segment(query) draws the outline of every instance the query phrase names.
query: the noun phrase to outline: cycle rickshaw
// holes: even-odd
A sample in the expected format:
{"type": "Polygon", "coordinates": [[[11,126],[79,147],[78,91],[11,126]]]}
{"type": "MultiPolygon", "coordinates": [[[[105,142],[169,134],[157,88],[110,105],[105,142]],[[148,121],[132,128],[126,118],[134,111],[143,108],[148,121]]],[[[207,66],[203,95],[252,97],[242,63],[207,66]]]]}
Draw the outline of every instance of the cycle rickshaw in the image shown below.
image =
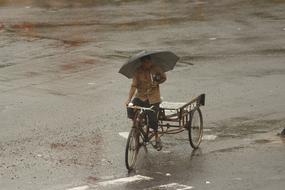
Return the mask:
{"type": "MultiPolygon", "coordinates": [[[[205,94],[201,94],[186,104],[182,103],[172,102],[161,102],[160,109],[158,115],[159,125],[158,134],[161,136],[165,134],[175,134],[180,133],[185,131],[188,132],[189,141],[192,148],[197,149],[201,143],[203,132],[203,120],[202,113],[200,107],[205,105],[205,94]]],[[[126,145],[125,154],[125,160],[126,168],[130,170],[134,169],[139,151],[143,147],[145,147],[150,144],[154,134],[150,129],[148,125],[148,118],[146,113],[149,111],[152,111],[152,108],[141,107],[132,105],[127,108],[133,110],[134,115],[131,117],[133,121],[133,125],[129,134],[126,145]]]]}

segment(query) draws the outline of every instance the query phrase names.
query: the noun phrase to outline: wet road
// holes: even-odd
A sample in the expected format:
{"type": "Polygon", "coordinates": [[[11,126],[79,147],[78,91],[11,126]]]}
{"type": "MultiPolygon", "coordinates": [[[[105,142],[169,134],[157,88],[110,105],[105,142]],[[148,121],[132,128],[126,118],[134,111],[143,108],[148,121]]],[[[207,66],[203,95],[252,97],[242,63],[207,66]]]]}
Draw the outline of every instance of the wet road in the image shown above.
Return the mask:
{"type": "Polygon", "coordinates": [[[158,189],[284,189],[285,168],[284,163],[284,140],[276,135],[285,125],[284,111],[285,77],[285,35],[284,14],[285,4],[284,0],[218,1],[113,1],[104,2],[100,1],[25,1],[15,4],[10,1],[0,1],[0,143],[0,189],[76,189],[158,189]],[[185,102],[201,93],[206,93],[206,106],[202,109],[205,121],[205,137],[198,151],[193,152],[187,141],[187,134],[183,134],[163,137],[164,149],[160,152],[154,151],[150,146],[148,154],[141,152],[137,170],[131,173],[127,172],[124,165],[124,150],[126,139],[120,135],[128,132],[131,122],[127,120],[123,105],[131,82],[117,72],[128,56],[143,49],[170,49],[182,58],[174,71],[168,73],[168,81],[160,87],[165,100],[185,102]]]}

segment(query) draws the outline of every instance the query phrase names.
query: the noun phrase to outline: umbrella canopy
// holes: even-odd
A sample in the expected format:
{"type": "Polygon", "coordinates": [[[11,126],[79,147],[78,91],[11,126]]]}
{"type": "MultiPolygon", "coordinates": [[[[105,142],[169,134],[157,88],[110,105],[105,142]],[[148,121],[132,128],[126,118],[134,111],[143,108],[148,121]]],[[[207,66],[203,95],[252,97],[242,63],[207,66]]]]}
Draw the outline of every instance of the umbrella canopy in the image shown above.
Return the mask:
{"type": "Polygon", "coordinates": [[[138,67],[139,68],[141,65],[142,63],[140,59],[146,56],[150,56],[151,60],[151,62],[155,65],[159,66],[164,72],[166,72],[173,69],[179,59],[180,58],[173,53],[169,51],[143,51],[139,53],[134,55],[120,68],[119,73],[123,74],[124,75],[128,78],[132,78],[138,67]]]}

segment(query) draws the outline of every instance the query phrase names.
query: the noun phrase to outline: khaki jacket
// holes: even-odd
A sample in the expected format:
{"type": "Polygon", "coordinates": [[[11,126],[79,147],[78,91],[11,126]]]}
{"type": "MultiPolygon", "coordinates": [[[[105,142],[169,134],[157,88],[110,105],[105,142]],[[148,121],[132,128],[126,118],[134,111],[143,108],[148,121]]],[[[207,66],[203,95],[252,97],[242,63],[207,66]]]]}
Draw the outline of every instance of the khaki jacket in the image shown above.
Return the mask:
{"type": "Polygon", "coordinates": [[[159,103],[161,102],[159,84],[163,83],[166,79],[166,75],[165,74],[159,67],[154,66],[149,70],[145,70],[141,68],[138,69],[133,78],[132,85],[132,87],[134,87],[137,89],[135,97],[138,98],[143,101],[149,100],[150,105],[151,104],[159,103]],[[155,81],[155,75],[159,75],[160,76],[160,80],[159,81],[155,81]]]}

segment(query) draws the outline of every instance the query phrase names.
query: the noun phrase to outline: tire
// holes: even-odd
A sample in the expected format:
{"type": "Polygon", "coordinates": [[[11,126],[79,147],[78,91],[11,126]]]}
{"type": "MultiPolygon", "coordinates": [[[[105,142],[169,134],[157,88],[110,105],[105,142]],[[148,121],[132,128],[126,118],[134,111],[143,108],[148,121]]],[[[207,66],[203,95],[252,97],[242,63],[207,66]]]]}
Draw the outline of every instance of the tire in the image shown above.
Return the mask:
{"type": "Polygon", "coordinates": [[[135,166],[137,158],[137,157],[139,150],[139,133],[136,128],[132,128],[129,134],[127,141],[125,152],[125,164],[127,169],[129,170],[133,170],[135,166]]]}
{"type": "Polygon", "coordinates": [[[193,149],[197,149],[199,146],[202,140],[203,132],[203,119],[201,110],[198,108],[194,110],[193,110],[190,116],[190,120],[188,124],[188,131],[190,144],[193,149]]]}

